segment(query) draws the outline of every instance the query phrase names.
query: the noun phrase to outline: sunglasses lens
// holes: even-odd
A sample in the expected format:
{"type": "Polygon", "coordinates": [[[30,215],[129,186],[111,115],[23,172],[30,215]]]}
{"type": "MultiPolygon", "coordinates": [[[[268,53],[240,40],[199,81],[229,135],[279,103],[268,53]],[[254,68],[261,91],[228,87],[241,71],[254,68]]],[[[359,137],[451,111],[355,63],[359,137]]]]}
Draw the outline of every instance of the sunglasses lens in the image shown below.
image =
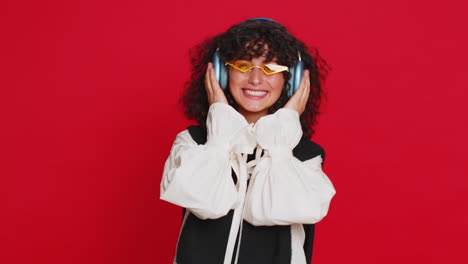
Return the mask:
{"type": "Polygon", "coordinates": [[[237,62],[232,63],[232,66],[236,69],[242,72],[246,72],[252,69],[253,67],[250,63],[239,61],[235,61],[237,62]]]}
{"type": "Polygon", "coordinates": [[[269,75],[278,73],[289,70],[288,69],[288,67],[280,65],[272,64],[265,64],[267,65],[263,66],[264,72],[269,75]]]}
{"type": "Polygon", "coordinates": [[[263,68],[262,68],[265,73],[265,74],[270,75],[276,73],[275,71],[271,69],[267,66],[265,66],[267,65],[263,66],[263,68]]]}
{"type": "Polygon", "coordinates": [[[260,68],[266,75],[270,75],[289,70],[287,66],[285,66],[274,64],[267,64],[263,66],[254,66],[250,63],[247,61],[232,61],[234,62],[229,62],[225,64],[228,65],[239,71],[244,72],[244,73],[249,71],[256,67],[260,68]]]}

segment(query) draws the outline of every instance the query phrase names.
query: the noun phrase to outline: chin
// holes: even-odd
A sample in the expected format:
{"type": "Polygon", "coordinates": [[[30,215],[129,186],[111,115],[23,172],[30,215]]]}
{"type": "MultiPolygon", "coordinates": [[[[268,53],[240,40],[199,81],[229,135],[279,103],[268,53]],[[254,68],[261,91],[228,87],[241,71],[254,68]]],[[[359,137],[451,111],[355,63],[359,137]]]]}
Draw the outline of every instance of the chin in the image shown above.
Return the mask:
{"type": "Polygon", "coordinates": [[[264,112],[267,113],[269,108],[272,106],[270,105],[264,105],[256,103],[238,103],[239,109],[240,110],[243,112],[252,113],[260,113],[264,112]]]}

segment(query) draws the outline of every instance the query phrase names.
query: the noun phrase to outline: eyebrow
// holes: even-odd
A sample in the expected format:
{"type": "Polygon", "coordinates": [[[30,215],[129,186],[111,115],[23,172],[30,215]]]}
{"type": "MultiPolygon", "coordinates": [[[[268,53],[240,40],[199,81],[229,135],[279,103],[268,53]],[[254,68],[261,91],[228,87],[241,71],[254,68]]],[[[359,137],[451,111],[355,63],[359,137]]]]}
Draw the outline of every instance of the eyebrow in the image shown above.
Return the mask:
{"type": "Polygon", "coordinates": [[[259,56],[243,55],[245,56],[235,57],[230,61],[242,60],[246,60],[249,61],[254,58],[264,57],[266,60],[265,60],[265,64],[270,62],[274,62],[277,63],[277,59],[278,58],[274,57],[270,60],[267,60],[268,59],[268,56],[259,56]]]}

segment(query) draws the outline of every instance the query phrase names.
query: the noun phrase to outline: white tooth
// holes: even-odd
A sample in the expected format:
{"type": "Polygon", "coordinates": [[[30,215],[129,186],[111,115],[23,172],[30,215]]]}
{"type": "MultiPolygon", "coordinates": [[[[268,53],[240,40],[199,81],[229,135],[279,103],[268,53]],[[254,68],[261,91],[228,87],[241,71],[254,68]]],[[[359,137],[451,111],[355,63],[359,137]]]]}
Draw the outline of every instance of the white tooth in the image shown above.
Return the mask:
{"type": "Polygon", "coordinates": [[[244,90],[247,94],[257,96],[261,96],[266,94],[268,92],[262,91],[258,91],[244,90]]]}

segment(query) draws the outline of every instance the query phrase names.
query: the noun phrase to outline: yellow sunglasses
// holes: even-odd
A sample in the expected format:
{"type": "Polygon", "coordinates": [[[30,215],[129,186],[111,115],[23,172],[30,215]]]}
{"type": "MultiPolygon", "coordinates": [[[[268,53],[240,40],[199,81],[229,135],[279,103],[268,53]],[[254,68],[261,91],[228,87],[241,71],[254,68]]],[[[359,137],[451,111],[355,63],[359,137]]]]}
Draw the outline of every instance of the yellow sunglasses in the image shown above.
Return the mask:
{"type": "Polygon", "coordinates": [[[250,63],[251,62],[243,61],[231,61],[233,62],[228,62],[224,65],[228,65],[239,71],[244,73],[248,72],[255,68],[259,68],[261,70],[267,75],[271,75],[279,73],[284,71],[288,71],[289,68],[286,66],[274,64],[266,64],[262,66],[255,66],[250,63]]]}

